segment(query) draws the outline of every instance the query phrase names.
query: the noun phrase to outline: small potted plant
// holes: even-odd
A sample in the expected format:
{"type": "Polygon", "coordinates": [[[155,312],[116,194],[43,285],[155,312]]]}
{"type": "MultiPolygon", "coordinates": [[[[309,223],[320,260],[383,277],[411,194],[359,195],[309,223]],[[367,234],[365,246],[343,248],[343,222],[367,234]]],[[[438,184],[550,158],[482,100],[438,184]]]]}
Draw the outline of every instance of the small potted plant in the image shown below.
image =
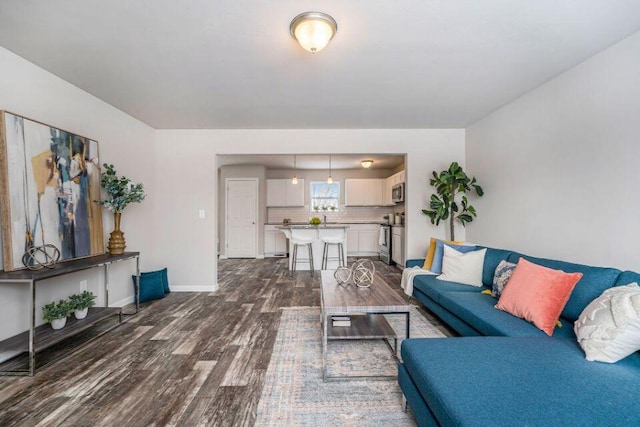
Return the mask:
{"type": "Polygon", "coordinates": [[[121,215],[126,206],[131,203],[140,203],[145,199],[146,195],[142,183],[132,184],[131,180],[124,176],[118,176],[113,165],[105,163],[103,166],[105,170],[101,174],[101,185],[106,190],[107,198],[97,202],[114,212],[114,230],[110,235],[108,246],[109,252],[113,255],[123,254],[126,247],[126,242],[124,238],[124,233],[120,230],[121,215]]]}
{"type": "Polygon", "coordinates": [[[70,296],[69,299],[73,309],[75,318],[79,320],[85,318],[88,312],[88,309],[94,306],[96,297],[93,293],[88,291],[85,291],[80,294],[75,294],[70,296]]]}
{"type": "Polygon", "coordinates": [[[53,302],[49,304],[47,304],[42,308],[43,312],[43,319],[47,322],[51,323],[52,329],[57,330],[62,329],[66,324],[67,317],[70,315],[73,310],[73,308],[70,302],[66,300],[61,300],[57,303],[53,302]]]}

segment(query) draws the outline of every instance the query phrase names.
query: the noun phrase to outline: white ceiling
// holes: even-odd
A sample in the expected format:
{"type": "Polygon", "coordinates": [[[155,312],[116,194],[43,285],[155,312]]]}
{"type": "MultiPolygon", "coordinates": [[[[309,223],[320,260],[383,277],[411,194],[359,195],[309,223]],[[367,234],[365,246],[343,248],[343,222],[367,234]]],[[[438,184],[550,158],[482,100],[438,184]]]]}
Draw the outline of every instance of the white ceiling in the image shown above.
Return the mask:
{"type": "Polygon", "coordinates": [[[276,1],[240,0],[1,0],[0,5],[0,44],[155,128],[460,128],[468,125],[506,103],[640,29],[640,0],[280,0],[276,1]],[[313,55],[301,49],[289,35],[289,23],[294,16],[309,9],[329,13],[339,22],[336,37],[324,51],[313,55]]]}
{"type": "MultiPolygon", "coordinates": [[[[375,161],[370,169],[392,169],[404,164],[405,155],[355,154],[335,154],[331,155],[331,169],[363,169],[360,162],[367,159],[375,161]]],[[[231,165],[259,165],[266,166],[267,169],[293,169],[294,165],[294,154],[290,155],[218,155],[218,166],[231,165]]],[[[296,165],[297,169],[310,169],[321,170],[329,168],[329,154],[324,155],[296,155],[296,165]]]]}

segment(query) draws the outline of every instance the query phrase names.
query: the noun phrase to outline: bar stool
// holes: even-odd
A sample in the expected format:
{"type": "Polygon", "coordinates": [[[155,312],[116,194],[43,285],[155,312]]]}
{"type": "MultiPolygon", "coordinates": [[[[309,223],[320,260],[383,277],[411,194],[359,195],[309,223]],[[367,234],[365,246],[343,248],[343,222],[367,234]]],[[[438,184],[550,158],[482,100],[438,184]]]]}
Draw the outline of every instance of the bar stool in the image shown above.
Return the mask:
{"type": "Polygon", "coordinates": [[[344,236],[326,236],[321,239],[324,244],[323,256],[322,263],[322,269],[325,270],[327,269],[327,262],[330,260],[338,260],[340,267],[344,266],[344,244],[345,240],[344,236]],[[337,245],[338,253],[338,257],[329,257],[329,250],[331,245],[337,245]]]}
{"type": "Polygon", "coordinates": [[[311,272],[313,275],[314,269],[312,243],[314,239],[300,236],[296,236],[293,229],[290,242],[293,246],[292,267],[292,272],[296,272],[296,264],[299,262],[305,263],[309,263],[311,272]],[[298,246],[307,246],[309,258],[298,259],[298,246]]]}

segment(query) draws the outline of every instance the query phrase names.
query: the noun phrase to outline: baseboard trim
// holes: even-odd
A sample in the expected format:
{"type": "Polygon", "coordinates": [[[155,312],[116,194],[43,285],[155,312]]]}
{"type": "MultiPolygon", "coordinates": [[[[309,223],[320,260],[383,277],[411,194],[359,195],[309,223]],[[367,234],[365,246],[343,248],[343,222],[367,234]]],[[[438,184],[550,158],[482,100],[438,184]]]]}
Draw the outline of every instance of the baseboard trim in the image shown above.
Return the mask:
{"type": "Polygon", "coordinates": [[[229,258],[225,255],[221,254],[220,256],[219,254],[219,259],[221,260],[225,260],[229,258]]]}
{"type": "Polygon", "coordinates": [[[265,259],[265,255],[264,254],[260,254],[256,256],[256,259],[265,259]]]}
{"type": "Polygon", "coordinates": [[[127,305],[135,303],[134,302],[134,296],[132,295],[120,300],[115,302],[111,302],[110,305],[112,307],[123,307],[127,305]]]}
{"type": "Polygon", "coordinates": [[[171,286],[171,292],[215,292],[219,287],[216,283],[215,285],[201,286],[171,286]]]}

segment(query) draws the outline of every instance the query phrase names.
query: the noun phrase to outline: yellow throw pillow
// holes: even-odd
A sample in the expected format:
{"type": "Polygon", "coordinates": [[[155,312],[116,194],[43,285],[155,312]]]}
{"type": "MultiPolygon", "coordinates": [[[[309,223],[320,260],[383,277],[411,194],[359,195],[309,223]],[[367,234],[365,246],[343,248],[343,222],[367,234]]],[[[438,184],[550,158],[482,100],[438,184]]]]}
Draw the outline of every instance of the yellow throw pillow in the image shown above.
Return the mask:
{"type": "MultiPolygon", "coordinates": [[[[431,269],[435,253],[435,250],[438,239],[431,237],[429,248],[422,268],[427,270],[431,269]]],[[[459,241],[451,241],[445,240],[442,242],[457,245],[464,243],[465,242],[459,241]]]]}
{"type": "Polygon", "coordinates": [[[430,242],[428,250],[425,261],[423,265],[423,269],[430,270],[433,261],[435,250],[437,239],[431,237],[430,242]]]}

